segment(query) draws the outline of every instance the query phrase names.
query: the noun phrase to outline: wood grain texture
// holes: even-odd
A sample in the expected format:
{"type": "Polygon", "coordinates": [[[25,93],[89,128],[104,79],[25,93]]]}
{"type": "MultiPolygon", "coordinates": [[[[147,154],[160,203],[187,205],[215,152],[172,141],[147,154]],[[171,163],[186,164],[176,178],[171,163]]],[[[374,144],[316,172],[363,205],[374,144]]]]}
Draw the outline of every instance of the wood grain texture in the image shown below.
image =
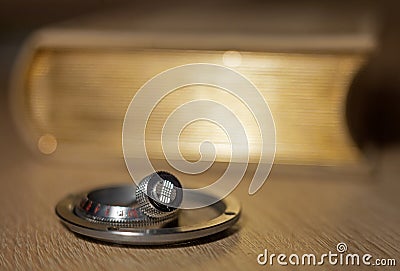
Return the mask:
{"type": "MultiPolygon", "coordinates": [[[[330,251],[335,251],[337,242],[345,242],[352,253],[370,253],[375,257],[399,259],[400,230],[399,201],[393,196],[396,190],[390,189],[391,181],[371,181],[360,175],[342,174],[321,168],[308,169],[303,167],[275,167],[269,180],[255,196],[247,196],[247,190],[251,175],[251,170],[233,194],[242,201],[243,215],[239,223],[232,229],[220,235],[176,246],[152,247],[132,247],[107,244],[76,236],[65,228],[58,220],[54,212],[55,204],[67,194],[111,183],[130,182],[129,176],[121,162],[121,167],[106,172],[100,168],[80,168],[76,166],[68,168],[64,165],[34,162],[29,159],[21,159],[20,163],[2,161],[0,200],[1,233],[0,270],[182,270],[311,270],[311,267],[269,266],[259,266],[255,257],[266,248],[272,253],[314,253],[318,255],[330,251]]],[[[314,270],[363,270],[360,266],[330,266],[326,264],[314,270]]],[[[380,268],[375,270],[397,270],[393,267],[380,268]]]]}

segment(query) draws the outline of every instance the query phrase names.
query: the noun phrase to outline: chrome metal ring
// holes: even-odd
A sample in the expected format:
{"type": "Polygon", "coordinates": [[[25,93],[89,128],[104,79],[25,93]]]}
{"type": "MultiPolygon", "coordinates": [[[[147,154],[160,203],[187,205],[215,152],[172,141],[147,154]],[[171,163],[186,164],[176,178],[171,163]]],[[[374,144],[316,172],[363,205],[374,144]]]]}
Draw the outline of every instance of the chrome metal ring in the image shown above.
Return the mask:
{"type": "Polygon", "coordinates": [[[95,190],[83,195],[79,203],[75,206],[74,210],[75,214],[85,219],[100,223],[121,223],[133,226],[137,225],[140,226],[147,224],[158,223],[172,219],[175,214],[159,219],[153,219],[144,214],[139,207],[135,197],[135,193],[136,191],[135,186],[127,187],[115,186],[117,187],[109,187],[95,190]]]}
{"type": "Polygon", "coordinates": [[[83,196],[79,204],[74,208],[74,212],[82,218],[96,222],[117,223],[121,223],[132,226],[140,226],[152,224],[169,222],[175,218],[180,204],[182,200],[182,191],[180,182],[176,177],[167,172],[159,171],[148,176],[142,180],[137,189],[135,186],[127,187],[118,186],[99,189],[92,191],[83,196]]]}
{"type": "MultiPolygon", "coordinates": [[[[91,193],[81,193],[83,194],[70,195],[58,203],[56,207],[56,212],[62,222],[72,231],[76,233],[97,239],[113,243],[137,245],[152,245],[167,244],[187,241],[217,233],[227,229],[237,222],[240,216],[240,205],[231,195],[210,206],[198,209],[188,210],[180,210],[172,222],[144,224],[140,227],[136,226],[133,227],[125,223],[116,223],[106,222],[98,223],[98,221],[85,218],[77,214],[76,210],[76,206],[80,205],[83,198],[91,193]]],[[[194,191],[189,200],[195,203],[207,202],[213,195],[206,194],[194,191]]],[[[117,189],[114,191],[131,191],[125,193],[133,197],[131,193],[136,189],[133,184],[126,185],[114,186],[106,189],[117,189]]]]}

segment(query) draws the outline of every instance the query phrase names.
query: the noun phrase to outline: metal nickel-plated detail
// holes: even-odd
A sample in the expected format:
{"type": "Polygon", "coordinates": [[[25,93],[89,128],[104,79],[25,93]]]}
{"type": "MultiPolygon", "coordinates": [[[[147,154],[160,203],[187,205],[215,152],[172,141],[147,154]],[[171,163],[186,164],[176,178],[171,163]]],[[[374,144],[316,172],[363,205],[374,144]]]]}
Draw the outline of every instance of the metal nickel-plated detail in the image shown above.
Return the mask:
{"type": "Polygon", "coordinates": [[[140,210],[146,215],[152,218],[158,218],[167,217],[174,213],[176,213],[183,197],[182,187],[178,179],[173,175],[164,171],[159,171],[144,178],[139,184],[136,190],[136,197],[140,210]]]}
{"type": "MultiPolygon", "coordinates": [[[[59,202],[56,207],[56,213],[60,219],[71,231],[100,240],[114,243],[136,245],[155,245],[176,243],[183,242],[203,237],[217,233],[227,229],[236,223],[240,216],[240,205],[231,195],[206,208],[209,208],[218,215],[200,222],[186,223],[182,227],[179,223],[181,218],[178,213],[177,223],[158,225],[138,227],[126,227],[122,224],[102,223],[95,223],[78,215],[74,212],[74,208],[86,194],[71,195],[59,202]]],[[[202,211],[196,209],[194,210],[184,210],[195,216],[201,216],[202,211]]],[[[196,191],[196,200],[209,197],[211,195],[206,195],[196,191]]],[[[120,189],[129,189],[130,185],[120,185],[120,189]]]]}
{"type": "Polygon", "coordinates": [[[128,226],[140,226],[152,224],[157,223],[161,223],[168,222],[172,220],[176,217],[174,214],[157,219],[158,218],[151,218],[143,214],[139,208],[133,207],[128,207],[107,205],[92,201],[86,198],[81,199],[81,203],[74,207],[74,211],[77,215],[85,219],[90,220],[94,222],[101,223],[113,223],[124,224],[128,226]]]}
{"type": "Polygon", "coordinates": [[[160,217],[150,217],[143,213],[140,207],[138,206],[135,194],[136,189],[134,185],[121,187],[120,186],[97,189],[83,195],[79,202],[75,205],[74,210],[76,215],[95,223],[110,223],[133,227],[140,227],[153,224],[161,223],[163,224],[171,221],[176,218],[176,213],[170,213],[160,217]]]}

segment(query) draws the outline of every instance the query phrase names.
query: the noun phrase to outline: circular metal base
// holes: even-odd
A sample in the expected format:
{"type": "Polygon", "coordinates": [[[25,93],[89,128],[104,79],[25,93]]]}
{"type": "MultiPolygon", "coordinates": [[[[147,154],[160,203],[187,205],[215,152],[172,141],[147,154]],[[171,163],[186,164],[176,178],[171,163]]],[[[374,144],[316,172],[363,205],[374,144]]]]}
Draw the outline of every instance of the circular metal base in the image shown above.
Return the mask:
{"type": "MultiPolygon", "coordinates": [[[[104,241],[121,244],[140,245],[155,245],[179,243],[211,235],[227,229],[237,222],[240,216],[240,205],[231,195],[210,206],[198,209],[190,209],[180,210],[177,219],[167,224],[142,227],[126,227],[125,225],[116,223],[101,223],[94,221],[90,221],[75,214],[74,210],[86,193],[82,193],[75,195],[70,195],[58,203],[56,207],[56,213],[64,224],[73,232],[104,241]]],[[[201,202],[206,200],[213,196],[207,194],[197,193],[190,199],[194,201],[201,202]]],[[[121,188],[132,189],[132,185],[120,185],[121,188]]]]}

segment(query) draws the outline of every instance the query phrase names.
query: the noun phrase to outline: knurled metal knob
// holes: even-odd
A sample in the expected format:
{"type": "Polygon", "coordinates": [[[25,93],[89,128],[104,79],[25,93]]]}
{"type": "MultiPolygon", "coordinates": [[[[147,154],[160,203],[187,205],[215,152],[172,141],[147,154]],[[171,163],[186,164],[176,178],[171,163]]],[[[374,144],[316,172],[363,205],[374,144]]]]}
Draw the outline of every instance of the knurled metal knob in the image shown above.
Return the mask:
{"type": "Polygon", "coordinates": [[[182,187],[178,179],[173,175],[164,171],[158,171],[144,178],[139,184],[136,190],[136,199],[139,207],[142,212],[149,217],[154,218],[165,218],[174,215],[177,211],[182,201],[183,195],[182,187]]]}

